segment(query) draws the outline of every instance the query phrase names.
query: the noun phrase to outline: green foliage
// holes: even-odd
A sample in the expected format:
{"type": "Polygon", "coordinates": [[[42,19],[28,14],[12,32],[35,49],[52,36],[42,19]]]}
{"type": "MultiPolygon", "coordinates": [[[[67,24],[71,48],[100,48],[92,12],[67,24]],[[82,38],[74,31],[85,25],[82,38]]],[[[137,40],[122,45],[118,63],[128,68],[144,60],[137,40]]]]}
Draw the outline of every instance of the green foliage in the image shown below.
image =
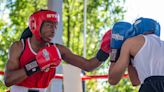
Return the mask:
{"type": "Polygon", "coordinates": [[[6,92],[4,91],[8,89],[0,79],[0,92],[6,92]]]}
{"type": "MultiPolygon", "coordinates": [[[[99,45],[99,41],[102,35],[101,33],[103,32],[100,32],[110,28],[114,22],[124,18],[123,14],[125,11],[120,4],[124,3],[123,2],[122,0],[113,1],[107,0],[99,0],[95,2],[94,0],[89,0],[87,3],[87,33],[86,37],[87,41],[86,43],[87,51],[87,58],[91,57],[97,50],[99,45]],[[95,44],[96,43],[98,44],[95,44]]],[[[72,49],[72,51],[79,55],[82,55],[84,47],[83,33],[84,29],[83,30],[84,22],[84,5],[84,1],[74,0],[64,0],[63,8],[64,6],[63,13],[64,29],[63,34],[64,34],[63,38],[64,40],[64,44],[68,47],[72,49]]]]}
{"type": "MultiPolygon", "coordinates": [[[[104,33],[106,29],[109,30],[114,22],[118,21],[124,18],[124,13],[125,11],[123,7],[124,1],[122,0],[98,0],[96,1],[92,0],[88,0],[87,3],[87,22],[86,20],[87,27],[86,44],[87,50],[86,54],[86,58],[90,58],[94,56],[99,48],[99,44],[101,40],[102,35],[102,31],[104,33]]],[[[68,47],[75,53],[82,56],[83,54],[84,45],[83,34],[84,28],[83,30],[84,22],[84,1],[76,0],[64,0],[64,10],[63,14],[64,28],[63,34],[64,44],[68,47]]],[[[96,80],[86,81],[87,86],[86,89],[89,92],[98,92],[101,90],[97,88],[98,84],[98,81],[96,80]]],[[[107,74],[107,71],[106,72],[102,69],[106,69],[107,70],[108,66],[107,62],[106,64],[104,64],[99,68],[91,72],[87,72],[87,75],[103,74],[107,74]]],[[[109,84],[105,82],[106,86],[107,85],[109,84]]]]}
{"type": "Polygon", "coordinates": [[[110,86],[106,87],[104,88],[106,89],[110,92],[138,92],[138,87],[135,87],[131,86],[131,85],[130,81],[126,78],[123,79],[119,82],[120,83],[115,86],[108,85],[110,86]]]}
{"type": "MultiPolygon", "coordinates": [[[[2,3],[0,3],[0,16],[0,50],[0,71],[4,70],[5,62],[6,64],[7,58],[8,50],[11,44],[15,41],[19,40],[20,36],[23,31],[28,25],[28,19],[29,17],[33,12],[42,8],[46,8],[46,0],[6,0],[1,0],[2,3]]],[[[5,89],[7,89],[0,80],[0,92],[5,92],[5,89]]]]}
{"type": "Polygon", "coordinates": [[[8,50],[13,41],[19,40],[20,36],[23,31],[28,25],[28,19],[31,14],[35,11],[46,8],[46,0],[6,0],[8,1],[2,0],[4,6],[1,11],[4,13],[0,18],[0,50],[0,56],[3,56],[1,57],[0,58],[0,70],[4,69],[4,66],[7,60],[7,56],[8,50]],[[7,14],[9,18],[4,18],[7,14]]]}

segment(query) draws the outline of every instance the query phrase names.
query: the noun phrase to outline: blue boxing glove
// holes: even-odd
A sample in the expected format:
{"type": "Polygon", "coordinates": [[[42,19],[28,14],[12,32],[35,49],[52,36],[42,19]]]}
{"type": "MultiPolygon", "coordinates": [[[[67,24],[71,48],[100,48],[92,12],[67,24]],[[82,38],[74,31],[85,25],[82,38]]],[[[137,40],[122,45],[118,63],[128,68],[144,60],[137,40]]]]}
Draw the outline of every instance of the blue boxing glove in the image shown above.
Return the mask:
{"type": "Polygon", "coordinates": [[[135,36],[135,31],[133,31],[133,28],[131,24],[127,22],[119,22],[115,23],[112,29],[112,37],[110,47],[111,47],[111,51],[110,58],[111,62],[116,62],[120,54],[121,47],[123,43],[127,38],[135,36]]]}

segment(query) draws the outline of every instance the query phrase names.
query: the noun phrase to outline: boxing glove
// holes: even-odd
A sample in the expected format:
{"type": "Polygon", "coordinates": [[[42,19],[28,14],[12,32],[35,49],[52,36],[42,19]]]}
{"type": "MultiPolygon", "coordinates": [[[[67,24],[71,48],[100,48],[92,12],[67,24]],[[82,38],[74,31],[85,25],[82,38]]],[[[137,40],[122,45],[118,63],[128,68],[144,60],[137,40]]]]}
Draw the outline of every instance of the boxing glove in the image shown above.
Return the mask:
{"type": "Polygon", "coordinates": [[[61,57],[58,50],[55,45],[50,45],[48,46],[47,46],[43,48],[40,50],[39,51],[36,56],[36,59],[33,60],[27,63],[24,68],[25,68],[26,73],[29,77],[30,76],[34,73],[39,71],[43,71],[47,69],[48,68],[54,67],[53,68],[59,65],[61,61],[61,57]]]}
{"type": "Polygon", "coordinates": [[[101,62],[105,61],[109,56],[110,51],[111,49],[110,48],[111,34],[112,33],[110,29],[109,31],[106,32],[103,37],[101,42],[99,51],[97,53],[96,58],[101,62]]]}
{"type": "Polygon", "coordinates": [[[40,69],[36,61],[36,59],[32,60],[25,65],[24,68],[27,75],[28,76],[30,76],[36,72],[40,71],[40,69]]]}
{"type": "Polygon", "coordinates": [[[124,41],[130,37],[136,36],[135,35],[135,31],[133,31],[133,28],[131,24],[127,22],[118,22],[116,23],[115,23],[112,29],[112,37],[110,46],[111,48],[110,61],[112,62],[116,62],[120,54],[120,50],[122,45],[124,41]]]}
{"type": "Polygon", "coordinates": [[[61,57],[59,52],[56,46],[55,45],[52,45],[45,47],[38,52],[36,56],[36,60],[40,69],[42,70],[46,70],[45,69],[50,67],[51,66],[55,67],[59,65],[61,61],[61,57]]]}

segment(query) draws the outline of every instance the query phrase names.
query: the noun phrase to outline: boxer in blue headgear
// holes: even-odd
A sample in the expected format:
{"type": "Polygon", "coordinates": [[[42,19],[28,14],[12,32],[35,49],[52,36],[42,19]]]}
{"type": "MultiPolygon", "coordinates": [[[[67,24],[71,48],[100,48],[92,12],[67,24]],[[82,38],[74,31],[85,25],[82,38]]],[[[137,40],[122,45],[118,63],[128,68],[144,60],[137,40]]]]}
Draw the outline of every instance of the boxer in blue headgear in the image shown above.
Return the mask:
{"type": "Polygon", "coordinates": [[[158,36],[160,36],[160,26],[158,22],[154,20],[153,19],[140,17],[140,18],[137,19],[133,25],[134,29],[136,33],[136,35],[143,34],[152,33],[158,36]]]}
{"type": "MultiPolygon", "coordinates": [[[[110,62],[109,72],[114,69],[112,69],[115,65],[116,63],[117,65],[117,61],[120,55],[120,53],[122,45],[127,39],[135,36],[135,30],[134,32],[132,24],[124,21],[120,21],[122,22],[116,22],[113,26],[112,31],[112,35],[110,47],[111,47],[110,59],[111,63],[110,62]]],[[[131,62],[129,62],[128,69],[128,71],[129,77],[133,84],[134,85],[135,85],[139,82],[135,82],[135,83],[132,81],[135,81],[135,77],[132,75],[134,75],[133,72],[134,74],[133,69],[134,69],[132,65],[131,66],[131,62]]],[[[109,76],[109,82],[110,80],[110,74],[109,76]]],[[[119,69],[119,66],[118,67],[119,69]]]]}
{"type": "MultiPolygon", "coordinates": [[[[148,18],[138,18],[133,25],[135,33],[136,36],[129,38],[124,42],[121,48],[120,56],[115,64],[109,72],[110,77],[109,79],[109,83],[113,85],[115,85],[119,82],[123,75],[126,69],[129,65],[131,55],[133,57],[134,57],[132,61],[131,62],[134,67],[134,73],[133,71],[134,76],[132,77],[136,77],[135,82],[136,86],[137,85],[141,84],[139,91],[140,92],[164,92],[164,70],[163,72],[164,66],[164,41],[161,40],[159,36],[160,36],[160,27],[159,23],[152,19],[148,18]]],[[[131,82],[134,83],[134,82],[135,81],[131,82]]]]}

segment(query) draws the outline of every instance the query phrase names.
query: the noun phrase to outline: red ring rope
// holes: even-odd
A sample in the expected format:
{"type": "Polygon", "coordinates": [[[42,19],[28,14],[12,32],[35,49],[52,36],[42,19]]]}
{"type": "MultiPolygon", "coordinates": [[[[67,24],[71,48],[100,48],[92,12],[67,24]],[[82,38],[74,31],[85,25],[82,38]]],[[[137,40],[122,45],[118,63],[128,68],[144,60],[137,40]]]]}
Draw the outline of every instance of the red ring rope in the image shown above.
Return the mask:
{"type": "MultiPolygon", "coordinates": [[[[91,76],[87,75],[85,75],[81,77],[82,80],[86,80],[97,79],[107,79],[108,77],[108,75],[89,75],[91,76]]],[[[54,77],[54,78],[59,79],[63,79],[63,75],[61,74],[56,74],[54,77]]],[[[128,76],[128,74],[124,74],[123,78],[127,78],[128,76]]],[[[0,75],[4,75],[4,72],[2,71],[0,71],[0,75]]]]}

